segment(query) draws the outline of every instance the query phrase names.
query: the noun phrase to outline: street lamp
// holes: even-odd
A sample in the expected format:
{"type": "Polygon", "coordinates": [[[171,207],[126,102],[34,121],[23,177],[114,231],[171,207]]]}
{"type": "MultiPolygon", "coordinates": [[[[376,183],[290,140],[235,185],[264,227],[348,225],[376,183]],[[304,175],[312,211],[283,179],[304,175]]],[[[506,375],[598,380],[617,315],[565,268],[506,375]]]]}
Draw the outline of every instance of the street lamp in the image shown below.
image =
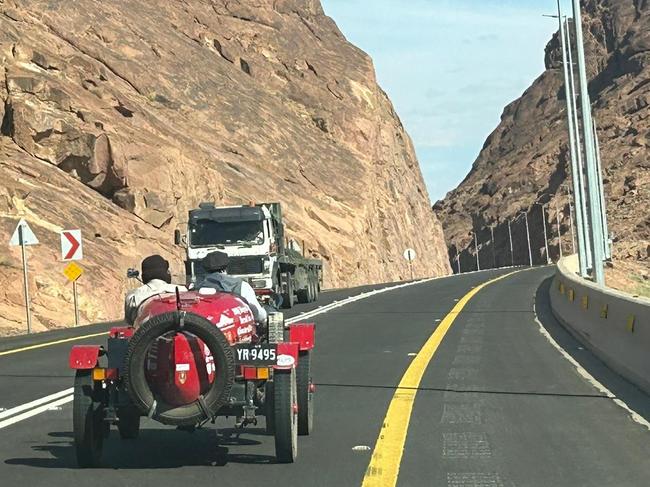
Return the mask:
{"type": "Polygon", "coordinates": [[[580,0],[573,0],[573,11],[575,24],[579,79],[581,97],[583,139],[585,144],[587,183],[590,204],[589,210],[591,233],[591,241],[593,264],[592,276],[598,285],[604,286],[605,280],[603,262],[604,264],[602,217],[600,213],[600,201],[598,177],[593,130],[591,107],[588,90],[588,85],[582,27],[582,17],[580,0]]]}
{"type": "Polygon", "coordinates": [[[511,222],[508,218],[508,224],[509,242],[510,246],[511,262],[511,266],[514,267],[514,262],[513,243],[511,227],[511,222]]]}
{"type": "Polygon", "coordinates": [[[474,233],[474,240],[476,253],[476,257],[477,271],[479,271],[481,270],[480,265],[479,252],[477,234],[475,230],[474,233]]]}
{"type": "Polygon", "coordinates": [[[532,253],[529,228],[527,212],[522,212],[524,215],[525,221],[525,225],[527,238],[528,248],[529,260],[529,264],[531,267],[533,266],[532,253]]]}
{"type": "Polygon", "coordinates": [[[550,264],[551,262],[549,253],[548,238],[546,222],[546,217],[545,213],[544,208],[547,205],[543,205],[541,204],[537,203],[535,204],[540,206],[542,211],[543,228],[544,236],[545,248],[547,264],[550,264]]]}

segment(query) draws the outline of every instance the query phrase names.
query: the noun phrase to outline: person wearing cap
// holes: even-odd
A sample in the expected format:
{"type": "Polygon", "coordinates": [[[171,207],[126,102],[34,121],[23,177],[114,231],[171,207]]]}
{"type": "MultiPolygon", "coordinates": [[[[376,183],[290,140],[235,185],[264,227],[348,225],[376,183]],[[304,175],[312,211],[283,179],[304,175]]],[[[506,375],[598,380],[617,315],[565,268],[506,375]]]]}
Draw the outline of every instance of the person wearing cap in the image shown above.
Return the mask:
{"type": "Polygon", "coordinates": [[[227,254],[219,251],[215,251],[208,254],[202,261],[203,268],[209,273],[206,277],[195,286],[197,289],[204,288],[212,288],[219,291],[232,293],[242,298],[249,306],[257,323],[264,323],[267,318],[266,310],[261,306],[251,285],[243,279],[227,275],[227,270],[229,259],[227,254]]]}
{"type": "Polygon", "coordinates": [[[146,300],[156,295],[170,293],[175,293],[177,287],[181,292],[187,289],[183,286],[175,285],[171,283],[171,274],[169,268],[169,262],[159,255],[151,255],[143,260],[141,266],[142,271],[141,274],[143,285],[131,291],[126,295],[125,302],[125,321],[131,326],[134,324],[140,305],[146,300]]]}

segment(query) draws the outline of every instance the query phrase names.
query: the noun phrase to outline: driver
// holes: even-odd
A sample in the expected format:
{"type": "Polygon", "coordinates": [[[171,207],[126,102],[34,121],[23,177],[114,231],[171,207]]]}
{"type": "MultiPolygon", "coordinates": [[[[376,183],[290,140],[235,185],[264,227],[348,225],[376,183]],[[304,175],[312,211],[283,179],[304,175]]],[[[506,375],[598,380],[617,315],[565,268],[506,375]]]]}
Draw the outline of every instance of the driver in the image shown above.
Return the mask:
{"type": "Polygon", "coordinates": [[[181,293],[187,289],[183,286],[171,284],[171,274],[169,268],[169,262],[159,255],[152,255],[147,257],[143,260],[141,265],[142,273],[141,273],[143,285],[131,291],[126,295],[125,302],[125,321],[131,326],[133,326],[140,305],[146,300],[151,297],[159,294],[174,293],[177,287],[181,293]]]}
{"type": "Polygon", "coordinates": [[[257,323],[264,323],[267,318],[266,310],[260,305],[253,289],[249,283],[243,279],[227,275],[227,270],[229,258],[226,253],[217,251],[209,253],[202,261],[203,268],[209,273],[202,281],[196,284],[196,289],[205,288],[211,288],[221,291],[232,293],[242,298],[249,306],[257,323]]]}

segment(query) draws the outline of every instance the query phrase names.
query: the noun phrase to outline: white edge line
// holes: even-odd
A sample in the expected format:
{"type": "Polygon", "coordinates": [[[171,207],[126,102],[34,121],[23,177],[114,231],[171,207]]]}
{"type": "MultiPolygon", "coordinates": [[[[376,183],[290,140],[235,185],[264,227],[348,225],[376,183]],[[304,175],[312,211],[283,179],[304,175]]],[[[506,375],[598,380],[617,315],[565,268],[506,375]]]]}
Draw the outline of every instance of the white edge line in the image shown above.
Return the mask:
{"type": "Polygon", "coordinates": [[[9,417],[26,410],[60,398],[60,397],[72,394],[74,390],[72,387],[68,389],[64,390],[41,398],[0,412],[0,419],[3,419],[9,417]]]}
{"type": "Polygon", "coordinates": [[[0,422],[0,429],[4,428],[11,425],[23,420],[39,414],[48,410],[55,407],[61,406],[73,400],[73,395],[69,395],[50,403],[45,404],[41,406],[23,413],[0,422]]]}
{"type": "Polygon", "coordinates": [[[573,365],[581,376],[602,393],[607,395],[614,403],[630,414],[632,420],[650,430],[650,423],[642,416],[628,406],[625,402],[618,398],[603,384],[594,377],[585,369],[565,350],[558,344],[545,328],[539,320],[537,316],[535,303],[533,303],[533,311],[535,316],[535,320],[538,324],[540,333],[561,353],[561,355],[573,365]]]}

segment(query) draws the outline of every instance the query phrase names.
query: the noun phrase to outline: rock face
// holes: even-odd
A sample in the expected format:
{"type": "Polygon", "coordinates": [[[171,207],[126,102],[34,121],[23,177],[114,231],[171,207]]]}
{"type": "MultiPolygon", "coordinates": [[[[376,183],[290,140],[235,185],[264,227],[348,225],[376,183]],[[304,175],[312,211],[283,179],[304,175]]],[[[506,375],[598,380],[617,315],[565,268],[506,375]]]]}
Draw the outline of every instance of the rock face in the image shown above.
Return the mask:
{"type": "MultiPolygon", "coordinates": [[[[413,266],[418,277],[449,272],[441,227],[430,205],[411,142],[385,93],[377,85],[371,60],[365,53],[348,43],[317,0],[204,1],[190,0],[181,2],[120,0],[108,2],[51,0],[22,2],[0,0],[0,179],[0,228],[7,239],[20,216],[26,216],[43,244],[29,250],[38,326],[50,327],[71,322],[70,292],[58,261],[58,229],[81,228],[85,239],[85,274],[81,282],[83,319],[96,320],[120,317],[125,267],[137,265],[142,257],[153,250],[174,258],[180,270],[181,252],[170,245],[174,228],[185,221],[187,210],[204,201],[235,205],[255,201],[282,201],[291,237],[306,241],[309,253],[324,258],[328,286],[346,286],[407,278],[410,271],[401,255],[406,246],[415,248],[420,257],[413,266]]],[[[0,260],[1,326],[21,329],[20,253],[14,248],[0,260]]]]}
{"type": "MultiPolygon", "coordinates": [[[[512,225],[515,263],[528,264],[525,222],[522,212],[527,213],[530,225],[533,262],[546,263],[541,205],[549,204],[545,211],[550,242],[549,255],[554,259],[559,255],[558,228],[558,212],[564,252],[571,251],[571,233],[568,189],[570,185],[570,164],[560,43],[557,33],[546,47],[546,70],[521,97],[505,108],[500,124],[488,138],[472,169],[461,185],[434,206],[443,221],[450,259],[457,271],[456,254],[461,253],[461,270],[471,270],[477,266],[472,231],[477,231],[481,267],[510,264],[511,259],[507,221],[517,219],[512,225]],[[489,227],[494,229],[494,241],[489,227]]],[[[583,20],[591,95],[601,148],[609,225],[614,235],[614,258],[637,262],[640,266],[650,267],[650,162],[648,155],[650,138],[650,3],[631,0],[590,0],[583,2],[586,15],[583,20]]]]}

